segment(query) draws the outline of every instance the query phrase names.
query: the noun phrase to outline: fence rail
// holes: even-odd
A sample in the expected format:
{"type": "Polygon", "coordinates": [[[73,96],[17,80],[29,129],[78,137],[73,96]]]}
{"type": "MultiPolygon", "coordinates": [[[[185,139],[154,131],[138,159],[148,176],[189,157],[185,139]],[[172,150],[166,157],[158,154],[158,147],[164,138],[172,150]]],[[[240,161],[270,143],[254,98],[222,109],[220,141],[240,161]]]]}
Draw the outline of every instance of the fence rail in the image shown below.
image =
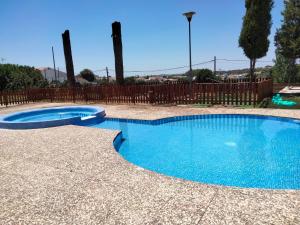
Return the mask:
{"type": "Polygon", "coordinates": [[[262,80],[258,82],[222,83],[194,83],[190,84],[186,83],[166,84],[144,85],[105,85],[89,86],[70,88],[54,88],[32,89],[17,91],[12,91],[0,92],[0,105],[8,105],[32,102],[41,101],[59,102],[76,101],[90,101],[110,103],[129,103],[134,104],[138,103],[153,104],[211,104],[234,105],[255,105],[260,102],[263,98],[271,96],[273,87],[272,80],[262,80]]]}

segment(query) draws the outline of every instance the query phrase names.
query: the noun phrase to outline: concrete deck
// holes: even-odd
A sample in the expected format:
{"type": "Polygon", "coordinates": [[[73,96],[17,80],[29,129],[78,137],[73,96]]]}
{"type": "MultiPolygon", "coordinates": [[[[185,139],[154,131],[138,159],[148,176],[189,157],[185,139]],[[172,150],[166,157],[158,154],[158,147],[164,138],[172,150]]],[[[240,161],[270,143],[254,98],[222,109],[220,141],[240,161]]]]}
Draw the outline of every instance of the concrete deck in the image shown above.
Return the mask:
{"type": "MultiPolygon", "coordinates": [[[[112,142],[117,133],[116,131],[74,126],[59,127],[33,130],[0,130],[0,224],[252,224],[300,224],[300,191],[286,190],[268,190],[233,188],[195,183],[161,175],[138,167],[126,161],[114,150],[112,142]]],[[[225,108],[220,109],[210,108],[200,109],[185,107],[160,107],[116,105],[103,105],[108,116],[114,117],[152,119],[177,115],[209,113],[244,113],[273,115],[300,118],[300,110],[235,109],[225,108]]],[[[31,108],[53,106],[62,104],[32,104],[0,109],[0,114],[31,108]]]]}

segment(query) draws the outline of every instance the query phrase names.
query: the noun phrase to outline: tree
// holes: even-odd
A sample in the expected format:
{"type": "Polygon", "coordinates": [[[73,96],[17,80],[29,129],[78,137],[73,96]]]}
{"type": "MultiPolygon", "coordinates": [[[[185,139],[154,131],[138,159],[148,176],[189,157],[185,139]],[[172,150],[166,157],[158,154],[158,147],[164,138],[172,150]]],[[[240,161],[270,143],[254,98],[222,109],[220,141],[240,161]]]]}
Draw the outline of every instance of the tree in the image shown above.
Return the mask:
{"type": "Polygon", "coordinates": [[[288,82],[290,79],[291,73],[291,69],[290,60],[289,60],[282,55],[277,49],[276,52],[276,57],[275,64],[272,69],[272,76],[274,81],[280,83],[288,82]]]}
{"type": "Polygon", "coordinates": [[[273,6],[273,0],[246,0],[245,3],[246,13],[243,19],[243,23],[242,28],[239,39],[239,46],[243,48],[245,54],[250,60],[250,76],[251,82],[254,77],[255,65],[257,59],[265,56],[268,50],[269,46],[269,42],[268,37],[270,33],[271,23],[272,25],[271,18],[271,10],[273,6]]]}
{"type": "Polygon", "coordinates": [[[269,66],[265,66],[267,67],[261,68],[261,69],[258,73],[257,77],[262,78],[271,78],[272,76],[273,67],[269,66]]]}
{"type": "Polygon", "coordinates": [[[123,83],[127,85],[131,85],[136,84],[136,80],[134,76],[129,76],[131,77],[125,77],[124,82],[123,83]]]}
{"type": "Polygon", "coordinates": [[[85,69],[81,71],[80,74],[82,78],[90,82],[96,81],[95,80],[95,75],[92,71],[88,69],[85,69]]]}
{"type": "Polygon", "coordinates": [[[213,72],[209,69],[195,69],[197,70],[193,70],[192,73],[193,77],[196,77],[195,81],[198,83],[211,82],[215,80],[216,80],[216,78],[213,72]]]}
{"type": "MultiPolygon", "coordinates": [[[[218,79],[214,74],[212,70],[208,69],[194,69],[196,70],[192,70],[192,77],[195,77],[195,81],[198,83],[213,82],[213,81],[218,79]]],[[[189,75],[190,71],[189,71],[185,73],[185,77],[186,76],[183,80],[182,78],[181,81],[188,81],[188,79],[186,79],[189,75]]]]}
{"type": "Polygon", "coordinates": [[[289,66],[281,69],[286,71],[284,73],[288,74],[288,82],[295,81],[295,77],[297,73],[296,61],[300,56],[300,4],[299,0],[284,0],[285,8],[282,14],[283,16],[283,23],[280,29],[277,30],[275,37],[275,45],[279,54],[283,57],[285,57],[289,66]]]}
{"type": "Polygon", "coordinates": [[[0,91],[4,90],[7,86],[8,82],[9,84],[8,77],[6,75],[1,73],[1,68],[0,70],[0,91]]]}
{"type": "Polygon", "coordinates": [[[23,66],[12,64],[0,64],[0,91],[7,90],[16,90],[34,87],[43,87],[47,85],[47,81],[45,79],[42,75],[40,71],[32,67],[27,66],[23,66]]]}

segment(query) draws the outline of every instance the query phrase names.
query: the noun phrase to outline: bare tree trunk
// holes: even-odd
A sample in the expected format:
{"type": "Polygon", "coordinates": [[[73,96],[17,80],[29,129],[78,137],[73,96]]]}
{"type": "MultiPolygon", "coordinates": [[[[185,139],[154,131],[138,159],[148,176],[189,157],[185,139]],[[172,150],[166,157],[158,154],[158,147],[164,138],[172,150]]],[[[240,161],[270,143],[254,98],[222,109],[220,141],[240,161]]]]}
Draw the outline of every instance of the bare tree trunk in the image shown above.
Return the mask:
{"type": "Polygon", "coordinates": [[[69,30],[66,30],[62,35],[64,51],[66,67],[67,75],[68,82],[71,87],[74,87],[75,85],[74,69],[72,57],[72,52],[71,47],[69,30]]]}
{"type": "Polygon", "coordinates": [[[255,73],[254,75],[255,69],[256,59],[250,59],[250,82],[253,82],[255,78],[255,73]]]}
{"type": "Polygon", "coordinates": [[[253,59],[252,72],[252,77],[255,82],[256,77],[255,72],[256,59],[253,59]]]}
{"type": "Polygon", "coordinates": [[[116,80],[118,84],[123,84],[124,82],[124,74],[123,63],[122,46],[121,27],[121,26],[120,22],[116,22],[112,23],[112,32],[113,44],[115,59],[115,66],[116,80]]]}
{"type": "Polygon", "coordinates": [[[249,77],[251,84],[252,82],[253,70],[252,63],[253,65],[252,60],[251,58],[250,60],[250,68],[249,75],[250,75],[249,77]]]}

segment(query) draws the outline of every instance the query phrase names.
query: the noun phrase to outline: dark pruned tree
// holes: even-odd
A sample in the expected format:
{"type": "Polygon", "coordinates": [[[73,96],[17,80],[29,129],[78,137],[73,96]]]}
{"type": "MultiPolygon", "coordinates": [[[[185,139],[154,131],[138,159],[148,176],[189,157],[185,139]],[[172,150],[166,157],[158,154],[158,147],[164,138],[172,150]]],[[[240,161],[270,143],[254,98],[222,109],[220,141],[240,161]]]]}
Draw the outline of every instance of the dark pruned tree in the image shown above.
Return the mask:
{"type": "Polygon", "coordinates": [[[200,83],[208,83],[215,82],[217,79],[212,70],[208,69],[196,69],[192,71],[192,76],[195,77],[195,82],[200,83]]]}
{"type": "Polygon", "coordinates": [[[245,0],[246,13],[243,19],[243,23],[239,39],[239,46],[243,48],[245,54],[250,60],[250,77],[251,81],[253,81],[255,68],[256,60],[260,58],[265,56],[267,52],[269,47],[269,43],[268,36],[269,36],[272,23],[271,12],[273,5],[273,0],[245,0]]]}
{"type": "Polygon", "coordinates": [[[283,21],[281,28],[277,30],[275,37],[275,45],[279,54],[286,58],[288,62],[289,66],[284,69],[286,69],[285,73],[288,74],[288,82],[295,81],[295,77],[297,73],[296,61],[300,56],[300,0],[284,0],[285,8],[282,14],[283,16],[283,21]]]}
{"type": "Polygon", "coordinates": [[[94,72],[88,69],[85,69],[80,72],[80,76],[84,79],[90,82],[96,81],[95,80],[95,74],[93,73],[94,72]]]}
{"type": "Polygon", "coordinates": [[[118,84],[123,84],[124,82],[124,76],[123,61],[122,44],[121,27],[121,23],[116,21],[117,22],[112,23],[112,33],[113,45],[115,60],[115,66],[116,80],[118,84]]]}
{"type": "Polygon", "coordinates": [[[75,85],[75,81],[74,68],[73,63],[71,46],[69,30],[65,30],[65,31],[62,35],[64,51],[66,67],[67,75],[68,82],[71,87],[74,87],[75,85]]]}

